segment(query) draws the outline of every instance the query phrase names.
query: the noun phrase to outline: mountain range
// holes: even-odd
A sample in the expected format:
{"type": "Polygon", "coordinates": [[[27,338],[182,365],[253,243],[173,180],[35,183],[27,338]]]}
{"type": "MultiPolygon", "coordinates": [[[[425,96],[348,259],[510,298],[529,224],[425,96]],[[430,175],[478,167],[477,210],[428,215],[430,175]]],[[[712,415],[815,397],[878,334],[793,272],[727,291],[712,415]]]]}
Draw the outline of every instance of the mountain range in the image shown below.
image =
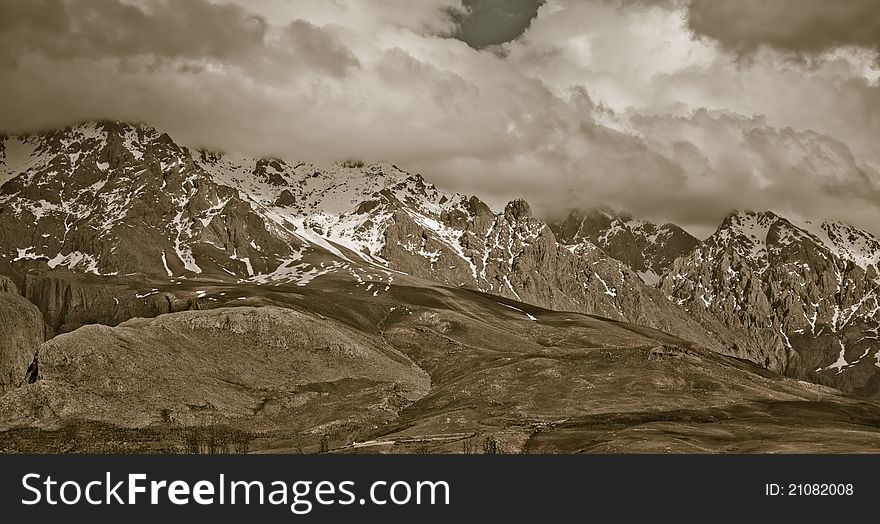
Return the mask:
{"type": "MultiPolygon", "coordinates": [[[[141,336],[159,340],[166,331],[195,356],[204,352],[186,331],[228,329],[252,343],[248,322],[278,323],[286,331],[308,333],[319,321],[333,322],[326,342],[309,342],[334,350],[311,365],[322,382],[367,381],[377,397],[352,399],[336,390],[333,405],[377,403],[385,408],[361,412],[356,425],[401,424],[406,410],[435,394],[452,404],[485,386],[457,390],[474,376],[450,382],[452,360],[468,367],[462,346],[487,355],[505,351],[504,346],[483,347],[476,333],[502,340],[534,357],[538,347],[574,348],[578,339],[597,349],[621,325],[634,339],[607,347],[646,348],[652,361],[710,363],[716,377],[748,363],[749,380],[761,380],[763,370],[788,377],[787,393],[801,398],[816,394],[805,382],[828,386],[865,401],[880,399],[880,304],[877,299],[880,240],[843,222],[816,222],[765,212],[732,212],[709,238],[701,241],[674,224],[656,224],[607,209],[576,210],[560,221],[537,218],[526,201],[517,199],[496,211],[477,197],[443,192],[421,177],[390,163],[343,162],[327,164],[241,156],[183,146],[151,127],[120,122],[91,122],[53,131],[0,138],[0,274],[5,275],[4,291],[28,299],[8,306],[10,311],[42,315],[43,325],[26,328],[30,338],[41,329],[47,341],[38,348],[23,339],[15,358],[3,358],[3,389],[13,391],[0,401],[0,419],[10,428],[31,424],[47,427],[88,413],[71,373],[100,389],[108,387],[84,362],[95,358],[116,370],[110,346],[132,351],[141,336]],[[369,367],[334,375],[318,364],[372,350],[373,336],[395,348],[368,358],[369,367]],[[363,320],[364,313],[325,304],[328,294],[384,311],[379,319],[363,320]],[[419,326],[431,326],[432,349],[418,349],[419,326]],[[504,334],[500,319],[515,315],[517,327],[504,334]],[[422,320],[396,319],[400,310],[408,308],[422,320]],[[495,319],[487,325],[469,325],[487,315],[495,319]],[[291,306],[308,317],[288,318],[291,306]],[[540,319],[553,316],[554,331],[540,319]]],[[[115,404],[95,390],[103,410],[100,422],[142,427],[154,423],[128,399],[115,404]]],[[[213,384],[203,409],[240,414],[260,395],[230,391],[213,384]]],[[[176,420],[201,421],[182,394],[173,399],[138,398],[176,420]]],[[[135,374],[134,382],[177,376],[167,354],[152,356],[171,367],[135,374]]],[[[543,355],[555,363],[542,371],[577,381],[577,373],[559,363],[560,355],[543,355]]],[[[461,423],[456,433],[482,435],[472,424],[485,424],[485,413],[461,423]]],[[[301,402],[302,391],[288,392],[271,400],[284,406],[301,402]]],[[[556,407],[548,411],[568,420],[589,414],[556,407]]],[[[450,414],[436,406],[419,412],[419,424],[428,424],[425,413],[450,414]]],[[[547,417],[526,417],[515,425],[548,424],[547,417]]],[[[263,411],[247,430],[266,431],[263,411]]],[[[281,344],[272,333],[258,332],[258,340],[281,344]]],[[[253,389],[252,378],[266,372],[254,367],[245,383],[253,389]]],[[[514,409],[535,410],[535,398],[514,409]]],[[[522,395],[510,377],[510,396],[522,395]]],[[[540,445],[525,439],[516,450],[540,445]]],[[[688,391],[703,391],[691,377],[688,391]]],[[[722,388],[709,379],[703,389],[722,388]]],[[[505,373],[492,358],[494,373],[505,373]]],[[[332,423],[317,416],[315,425],[332,423]]]]}

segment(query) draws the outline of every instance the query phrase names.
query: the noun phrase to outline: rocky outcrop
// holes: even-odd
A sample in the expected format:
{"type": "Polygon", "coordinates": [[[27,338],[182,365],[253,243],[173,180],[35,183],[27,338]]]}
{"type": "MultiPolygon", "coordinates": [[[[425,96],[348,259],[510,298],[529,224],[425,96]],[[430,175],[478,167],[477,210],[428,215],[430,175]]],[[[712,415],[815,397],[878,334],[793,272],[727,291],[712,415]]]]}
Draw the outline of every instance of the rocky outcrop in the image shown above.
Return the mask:
{"type": "Polygon", "coordinates": [[[0,274],[0,293],[5,293],[18,294],[19,292],[17,287],[13,281],[9,278],[0,274]]]}
{"type": "Polygon", "coordinates": [[[29,375],[35,375],[35,361],[40,345],[44,340],[45,330],[40,312],[35,306],[19,295],[0,291],[0,395],[29,381],[29,375]]]}
{"type": "Polygon", "coordinates": [[[175,313],[154,319],[135,319],[116,327],[88,326],[45,342],[40,351],[40,380],[0,399],[0,428],[27,424],[50,428],[67,420],[97,421],[125,427],[145,427],[155,423],[169,422],[185,426],[227,423],[254,432],[283,428],[304,433],[313,432],[314,438],[353,426],[370,427],[394,416],[395,412],[427,393],[431,379],[405,356],[385,346],[380,338],[312,314],[271,307],[175,313]]]}

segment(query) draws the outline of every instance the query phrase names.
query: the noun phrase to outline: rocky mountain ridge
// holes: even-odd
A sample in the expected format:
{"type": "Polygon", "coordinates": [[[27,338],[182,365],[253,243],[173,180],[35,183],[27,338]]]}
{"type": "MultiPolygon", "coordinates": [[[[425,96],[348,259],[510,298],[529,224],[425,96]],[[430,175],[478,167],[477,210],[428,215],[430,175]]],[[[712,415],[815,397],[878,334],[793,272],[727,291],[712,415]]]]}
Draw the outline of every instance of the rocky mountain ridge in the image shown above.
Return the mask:
{"type": "Polygon", "coordinates": [[[669,299],[686,306],[698,319],[710,315],[735,329],[740,328],[776,348],[776,354],[785,355],[784,371],[791,375],[836,386],[873,397],[880,389],[880,346],[877,335],[880,307],[877,296],[880,283],[877,264],[880,259],[880,242],[870,234],[843,223],[788,220],[774,213],[737,212],[729,215],[715,233],[688,255],[678,259],[657,285],[669,299]]]}
{"type": "MultiPolygon", "coordinates": [[[[534,217],[526,201],[513,201],[498,213],[475,197],[443,193],[422,178],[386,163],[291,164],[279,159],[250,159],[179,146],[168,136],[148,127],[116,122],[96,122],[42,134],[3,138],[2,170],[5,180],[0,191],[0,258],[24,284],[23,274],[37,275],[59,269],[112,277],[136,273],[171,282],[206,279],[269,285],[288,284],[306,286],[324,275],[340,275],[358,282],[374,294],[384,293],[403,274],[455,286],[462,286],[550,308],[578,311],[646,324],[723,351],[720,323],[711,333],[655,289],[645,286],[636,273],[589,242],[563,246],[546,223],[534,217]]],[[[42,292],[42,305],[62,302],[42,292]]],[[[64,324],[44,311],[50,324],[64,324]]],[[[106,299],[82,300],[95,306],[106,299]]]]}

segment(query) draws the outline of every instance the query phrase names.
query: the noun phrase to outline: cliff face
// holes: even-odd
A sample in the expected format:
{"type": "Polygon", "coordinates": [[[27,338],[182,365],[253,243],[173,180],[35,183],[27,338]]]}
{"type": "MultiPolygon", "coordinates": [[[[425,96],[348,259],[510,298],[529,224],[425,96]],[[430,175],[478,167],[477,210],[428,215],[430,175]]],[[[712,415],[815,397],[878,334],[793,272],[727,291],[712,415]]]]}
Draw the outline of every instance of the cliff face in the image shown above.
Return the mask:
{"type": "Polygon", "coordinates": [[[0,395],[29,381],[35,379],[35,359],[39,348],[45,338],[45,329],[40,312],[36,307],[21,296],[5,292],[0,292],[0,395]]]}
{"type": "Polygon", "coordinates": [[[108,279],[91,280],[81,275],[67,272],[51,272],[39,275],[27,275],[24,291],[25,297],[38,307],[52,334],[67,333],[87,324],[100,324],[113,326],[132,318],[141,317],[154,317],[167,313],[199,309],[198,301],[189,297],[182,298],[170,293],[161,293],[150,290],[139,293],[131,291],[128,287],[108,279]]]}

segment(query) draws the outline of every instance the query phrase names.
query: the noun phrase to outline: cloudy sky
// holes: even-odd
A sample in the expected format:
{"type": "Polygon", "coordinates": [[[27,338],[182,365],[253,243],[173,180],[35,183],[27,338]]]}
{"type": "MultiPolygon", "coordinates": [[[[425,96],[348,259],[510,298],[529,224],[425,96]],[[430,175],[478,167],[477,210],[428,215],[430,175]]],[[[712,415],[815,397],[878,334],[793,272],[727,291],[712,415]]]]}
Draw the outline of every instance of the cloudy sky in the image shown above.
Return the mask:
{"type": "Polygon", "coordinates": [[[734,208],[773,209],[790,215],[843,218],[880,234],[880,2],[868,0],[444,0],[2,0],[0,14],[0,130],[20,132],[102,117],[147,122],[186,144],[243,153],[315,160],[388,160],[422,174],[442,188],[481,196],[495,206],[522,195],[542,213],[606,204],[648,217],[676,221],[700,235],[709,232],[734,208]]]}

